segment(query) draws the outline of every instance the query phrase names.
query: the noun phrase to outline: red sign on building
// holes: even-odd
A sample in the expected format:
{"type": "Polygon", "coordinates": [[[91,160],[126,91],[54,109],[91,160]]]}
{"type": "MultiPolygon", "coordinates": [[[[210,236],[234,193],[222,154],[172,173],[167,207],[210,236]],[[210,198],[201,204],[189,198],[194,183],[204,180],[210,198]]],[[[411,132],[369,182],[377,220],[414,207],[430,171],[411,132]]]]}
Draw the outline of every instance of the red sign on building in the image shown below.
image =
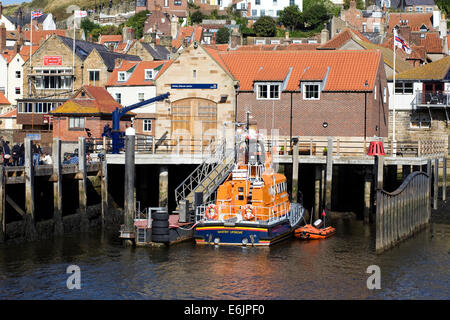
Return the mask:
{"type": "Polygon", "coordinates": [[[61,66],[62,64],[62,56],[44,56],[44,66],[61,66]]]}
{"type": "Polygon", "coordinates": [[[53,115],[50,115],[47,114],[43,115],[43,122],[46,123],[52,123],[53,121],[53,115]]]}

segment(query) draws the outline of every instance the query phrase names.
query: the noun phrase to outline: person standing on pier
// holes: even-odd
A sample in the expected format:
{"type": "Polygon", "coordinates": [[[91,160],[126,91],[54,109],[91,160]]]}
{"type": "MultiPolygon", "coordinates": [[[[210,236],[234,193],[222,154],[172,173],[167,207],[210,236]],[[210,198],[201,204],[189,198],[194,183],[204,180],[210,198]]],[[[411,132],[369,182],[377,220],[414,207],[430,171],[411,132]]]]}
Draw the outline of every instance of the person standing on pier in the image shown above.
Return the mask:
{"type": "Polygon", "coordinates": [[[19,166],[23,166],[24,162],[24,158],[25,148],[23,142],[20,146],[19,153],[19,166]]]}
{"type": "Polygon", "coordinates": [[[17,166],[19,165],[20,153],[20,145],[17,143],[13,146],[12,151],[12,164],[13,166],[17,166]]]}
{"type": "Polygon", "coordinates": [[[41,152],[41,148],[40,148],[39,144],[34,144],[34,142],[32,147],[33,153],[33,164],[34,166],[38,166],[39,164],[41,152]]]}
{"type": "Polygon", "coordinates": [[[9,164],[11,156],[11,150],[9,146],[9,141],[7,141],[3,143],[3,163],[5,166],[9,166],[9,164]]]}

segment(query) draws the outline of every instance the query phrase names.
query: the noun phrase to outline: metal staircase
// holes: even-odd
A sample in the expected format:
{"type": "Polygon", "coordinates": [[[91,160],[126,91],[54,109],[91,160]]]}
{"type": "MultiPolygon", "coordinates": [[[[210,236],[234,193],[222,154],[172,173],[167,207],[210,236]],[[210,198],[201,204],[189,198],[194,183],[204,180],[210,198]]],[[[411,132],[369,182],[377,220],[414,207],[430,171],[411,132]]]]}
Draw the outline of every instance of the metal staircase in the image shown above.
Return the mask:
{"type": "Polygon", "coordinates": [[[211,155],[190,174],[175,190],[175,196],[177,204],[177,210],[188,201],[191,205],[194,200],[194,196],[195,192],[203,192],[203,201],[205,202],[209,200],[216,190],[229,174],[234,166],[234,149],[226,149],[226,144],[222,142],[211,155]]]}

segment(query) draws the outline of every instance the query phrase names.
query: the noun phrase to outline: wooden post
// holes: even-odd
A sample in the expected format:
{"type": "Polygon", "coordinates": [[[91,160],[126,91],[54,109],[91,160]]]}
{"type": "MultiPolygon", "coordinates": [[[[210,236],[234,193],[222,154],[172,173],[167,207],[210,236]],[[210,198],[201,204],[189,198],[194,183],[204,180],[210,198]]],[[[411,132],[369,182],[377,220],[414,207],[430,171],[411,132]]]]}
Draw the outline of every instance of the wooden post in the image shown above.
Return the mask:
{"type": "Polygon", "coordinates": [[[436,210],[437,210],[438,206],[438,197],[439,179],[439,158],[437,158],[435,159],[434,170],[434,179],[433,198],[433,209],[436,210]]]}
{"type": "Polygon", "coordinates": [[[431,164],[431,160],[428,160],[427,165],[428,180],[426,196],[426,210],[427,216],[430,216],[431,214],[431,188],[432,183],[431,164]]]}
{"type": "Polygon", "coordinates": [[[292,159],[293,163],[292,178],[292,201],[295,203],[299,202],[298,201],[298,169],[299,165],[298,156],[299,151],[298,138],[294,136],[293,141],[293,155],[292,159]]]}
{"type": "Polygon", "coordinates": [[[372,175],[370,174],[370,170],[366,169],[365,175],[364,190],[364,223],[367,223],[366,224],[370,222],[370,212],[372,208],[371,198],[372,184],[372,175]]]}
{"type": "Polygon", "coordinates": [[[381,191],[376,191],[376,201],[377,205],[376,212],[376,252],[378,253],[382,250],[383,244],[383,221],[384,207],[382,202],[383,202],[381,191]]]}
{"type": "Polygon", "coordinates": [[[322,165],[316,165],[315,168],[315,188],[314,215],[318,216],[319,218],[320,214],[321,192],[321,188],[322,170],[322,165]]]}
{"type": "Polygon", "coordinates": [[[447,173],[447,158],[444,156],[442,160],[443,160],[443,175],[442,192],[442,200],[445,201],[446,201],[446,191],[447,173]]]}
{"type": "Polygon", "coordinates": [[[24,138],[25,160],[25,208],[26,213],[24,217],[25,229],[25,239],[31,241],[36,240],[37,236],[35,225],[35,219],[34,190],[34,171],[33,158],[32,141],[28,138],[24,138]]]}
{"type": "Polygon", "coordinates": [[[54,138],[53,141],[52,151],[53,167],[53,191],[54,213],[53,217],[55,225],[54,226],[54,235],[62,235],[64,230],[62,220],[62,186],[61,163],[61,140],[58,138],[54,138]]]}
{"type": "Polygon", "coordinates": [[[125,185],[124,208],[124,221],[125,227],[127,231],[132,232],[134,227],[135,199],[134,195],[135,185],[135,134],[127,134],[126,137],[126,144],[125,167],[125,185]]]}
{"type": "Polygon", "coordinates": [[[377,182],[376,187],[379,189],[383,189],[384,181],[384,156],[377,156],[375,157],[376,165],[377,177],[377,182]]]}
{"type": "Polygon", "coordinates": [[[6,239],[6,205],[5,201],[6,195],[6,180],[5,176],[4,167],[3,165],[0,165],[0,243],[2,243],[7,240],[6,239]]]}
{"type": "Polygon", "coordinates": [[[80,224],[80,228],[81,232],[87,232],[89,227],[89,223],[87,215],[87,177],[86,162],[86,158],[85,137],[79,137],[78,142],[78,160],[79,178],[78,182],[79,188],[78,187],[79,193],[79,200],[80,224]]]}
{"type": "Polygon", "coordinates": [[[332,184],[332,177],[333,171],[332,173],[333,165],[333,139],[332,137],[328,137],[328,144],[326,160],[326,186],[325,207],[327,210],[331,210],[331,204],[332,184]]]}
{"type": "Polygon", "coordinates": [[[167,211],[168,207],[168,167],[166,166],[161,166],[160,168],[159,181],[159,207],[165,207],[167,211]]]}
{"type": "Polygon", "coordinates": [[[109,208],[108,189],[108,174],[106,156],[105,156],[102,161],[101,166],[102,164],[101,175],[101,196],[102,200],[101,210],[102,228],[104,228],[105,224],[105,219],[109,208]]]}

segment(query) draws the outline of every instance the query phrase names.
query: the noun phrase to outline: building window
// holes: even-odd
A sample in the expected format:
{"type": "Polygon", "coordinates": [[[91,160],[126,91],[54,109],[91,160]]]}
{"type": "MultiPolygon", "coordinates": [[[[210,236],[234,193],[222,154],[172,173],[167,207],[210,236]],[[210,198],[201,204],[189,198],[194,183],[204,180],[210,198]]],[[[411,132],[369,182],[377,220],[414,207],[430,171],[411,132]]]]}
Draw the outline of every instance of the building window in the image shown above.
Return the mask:
{"type": "Polygon", "coordinates": [[[70,89],[72,86],[72,75],[63,75],[72,73],[72,69],[44,69],[36,68],[35,71],[36,76],[35,77],[35,85],[36,89],[70,89]]]}
{"type": "Polygon", "coordinates": [[[85,121],[84,117],[69,117],[69,129],[84,129],[85,127],[85,121]]]}
{"type": "Polygon", "coordinates": [[[145,69],[145,80],[149,80],[153,79],[153,69],[145,69]]]}
{"type": "Polygon", "coordinates": [[[261,9],[260,12],[260,16],[265,16],[265,9],[261,9]]]}
{"type": "Polygon", "coordinates": [[[100,71],[98,70],[90,70],[88,72],[89,76],[89,80],[90,84],[92,81],[94,85],[100,80],[100,71]]]}
{"type": "Polygon", "coordinates": [[[280,88],[281,88],[280,84],[257,84],[257,98],[258,100],[269,99],[280,99],[280,88]]]}
{"type": "Polygon", "coordinates": [[[433,10],[433,8],[431,7],[427,7],[425,10],[425,12],[432,12],[433,10]]]}
{"type": "Polygon", "coordinates": [[[373,26],[373,32],[378,33],[380,32],[380,24],[378,23],[374,23],[373,26]]]}
{"type": "Polygon", "coordinates": [[[169,5],[169,0],[164,0],[164,7],[168,7],[169,5]]]}
{"type": "Polygon", "coordinates": [[[422,13],[423,11],[423,7],[416,7],[416,12],[422,13]]]}
{"type": "Polygon", "coordinates": [[[35,113],[47,114],[48,113],[52,110],[54,109],[54,103],[44,102],[38,102],[36,103],[35,104],[35,113]]]}
{"type": "Polygon", "coordinates": [[[401,82],[397,82],[395,85],[395,93],[398,94],[413,94],[413,83],[401,82]]]}
{"type": "Polygon", "coordinates": [[[196,74],[196,70],[193,70],[193,78],[196,78],[197,72],[196,74]]]}
{"type": "Polygon", "coordinates": [[[386,103],[387,101],[387,89],[385,86],[383,89],[383,102],[386,103]]]}
{"type": "Polygon", "coordinates": [[[33,111],[33,105],[32,103],[24,102],[19,102],[18,105],[18,113],[32,113],[33,111]]]}
{"type": "Polygon", "coordinates": [[[303,99],[306,100],[319,100],[320,98],[320,85],[318,84],[304,84],[303,87],[303,99]]]}
{"type": "Polygon", "coordinates": [[[423,129],[428,129],[431,127],[431,123],[429,115],[426,113],[419,112],[411,114],[410,123],[410,128],[423,129]]]}
{"type": "Polygon", "coordinates": [[[362,32],[366,32],[366,23],[363,23],[362,26],[362,32]]]}
{"type": "Polygon", "coordinates": [[[257,10],[253,9],[252,10],[252,16],[257,16],[257,10]]]}
{"type": "Polygon", "coordinates": [[[15,94],[21,95],[19,94],[21,94],[21,90],[20,87],[15,87],[15,94]]]}
{"type": "Polygon", "coordinates": [[[21,71],[17,71],[15,72],[16,78],[21,78],[21,71]]]}
{"type": "Polygon", "coordinates": [[[152,132],[152,120],[150,119],[144,119],[143,122],[143,132],[152,132]]]}
{"type": "Polygon", "coordinates": [[[126,72],[118,72],[118,81],[121,81],[122,82],[126,81],[126,72]]]}
{"type": "Polygon", "coordinates": [[[255,5],[260,5],[260,0],[255,0],[255,5]]]}
{"type": "Polygon", "coordinates": [[[377,98],[377,87],[378,86],[374,85],[374,91],[373,89],[374,96],[374,100],[378,99],[377,98]]]}
{"type": "Polygon", "coordinates": [[[115,99],[120,105],[121,103],[121,93],[116,93],[115,95],[116,99],[115,99]]]}
{"type": "Polygon", "coordinates": [[[174,3],[175,6],[181,6],[182,2],[181,0],[175,0],[174,3]]]}
{"type": "Polygon", "coordinates": [[[143,102],[145,100],[144,97],[144,93],[138,93],[138,100],[139,102],[143,102]]]}
{"type": "Polygon", "coordinates": [[[290,6],[294,6],[295,4],[295,0],[290,0],[289,3],[290,6]]]}
{"type": "Polygon", "coordinates": [[[408,7],[407,10],[408,12],[412,12],[412,7],[408,7]]]}

